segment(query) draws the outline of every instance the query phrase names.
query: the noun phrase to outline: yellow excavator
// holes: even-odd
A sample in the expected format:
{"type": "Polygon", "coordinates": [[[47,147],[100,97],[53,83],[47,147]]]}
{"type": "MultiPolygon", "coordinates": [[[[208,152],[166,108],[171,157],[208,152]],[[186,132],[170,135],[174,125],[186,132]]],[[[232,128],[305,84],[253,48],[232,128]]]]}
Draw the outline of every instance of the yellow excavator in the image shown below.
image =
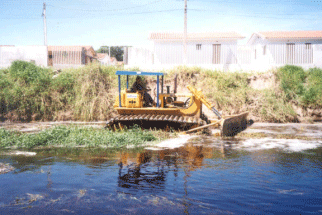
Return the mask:
{"type": "MultiPolygon", "coordinates": [[[[115,75],[118,75],[118,94],[115,101],[114,107],[118,113],[117,117],[113,118],[107,122],[106,127],[113,129],[121,129],[125,126],[130,127],[128,126],[138,125],[144,128],[151,128],[172,129],[184,131],[187,133],[192,132],[210,127],[219,127],[221,136],[234,136],[241,131],[247,128],[247,112],[232,116],[224,116],[209,102],[207,100],[201,91],[198,90],[191,86],[187,86],[191,94],[184,94],[176,93],[176,89],[174,91],[174,93],[170,93],[170,86],[167,86],[167,92],[163,93],[164,78],[163,80],[164,74],[159,72],[122,71],[117,71],[115,75]],[[156,102],[154,102],[154,106],[147,105],[144,96],[144,92],[140,91],[134,92],[129,87],[129,76],[133,75],[138,76],[157,76],[156,87],[156,102]],[[218,119],[213,120],[209,120],[207,116],[202,112],[202,103],[213,112],[214,112],[218,119]],[[126,76],[126,88],[121,90],[121,76],[126,76]],[[161,85],[160,82],[160,76],[161,78],[161,85]]],[[[176,79],[175,81],[175,88],[176,88],[176,79]]]]}

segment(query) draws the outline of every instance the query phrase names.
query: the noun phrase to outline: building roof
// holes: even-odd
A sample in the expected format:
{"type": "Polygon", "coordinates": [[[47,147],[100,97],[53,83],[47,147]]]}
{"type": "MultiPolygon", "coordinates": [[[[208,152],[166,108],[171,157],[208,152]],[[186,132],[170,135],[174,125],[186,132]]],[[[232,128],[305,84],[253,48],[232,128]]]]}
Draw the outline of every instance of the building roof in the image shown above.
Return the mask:
{"type": "Polygon", "coordinates": [[[270,40],[297,40],[316,39],[322,39],[322,31],[271,31],[267,32],[261,32],[253,33],[251,37],[249,39],[247,43],[248,44],[252,44],[257,40],[255,39],[260,38],[270,40]]]}
{"type": "Polygon", "coordinates": [[[111,62],[117,62],[117,59],[114,57],[112,57],[110,58],[111,62]]]}
{"type": "Polygon", "coordinates": [[[48,51],[81,51],[83,50],[83,46],[48,46],[48,51]]]}
{"type": "Polygon", "coordinates": [[[322,31],[272,31],[268,32],[260,32],[257,34],[263,37],[266,38],[287,39],[305,39],[322,38],[322,31]]]}
{"type": "Polygon", "coordinates": [[[49,52],[52,51],[77,51],[82,52],[84,50],[86,51],[86,55],[90,57],[95,57],[96,55],[96,53],[92,46],[48,46],[48,50],[49,52]]]}
{"type": "MultiPolygon", "coordinates": [[[[202,33],[188,33],[187,36],[187,41],[204,40],[225,39],[241,39],[246,38],[241,35],[235,32],[206,32],[202,33]]],[[[183,33],[175,33],[171,32],[173,33],[151,33],[149,37],[150,40],[183,40],[183,33]]]]}
{"type": "Polygon", "coordinates": [[[96,58],[98,59],[102,59],[106,57],[107,56],[109,55],[106,53],[96,53],[96,58]]]}
{"type": "Polygon", "coordinates": [[[91,46],[48,46],[48,51],[55,51],[53,50],[58,51],[58,50],[61,51],[82,51],[84,49],[87,51],[91,49],[93,47],[91,46]]]}

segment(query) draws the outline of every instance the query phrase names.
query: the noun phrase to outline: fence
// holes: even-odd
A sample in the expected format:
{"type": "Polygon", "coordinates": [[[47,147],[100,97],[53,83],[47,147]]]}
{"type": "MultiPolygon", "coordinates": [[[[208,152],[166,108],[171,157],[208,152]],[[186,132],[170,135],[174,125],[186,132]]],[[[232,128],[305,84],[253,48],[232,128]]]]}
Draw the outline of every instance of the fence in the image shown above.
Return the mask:
{"type": "MultiPolygon", "coordinates": [[[[188,66],[197,66],[207,68],[225,70],[256,70],[260,71],[269,69],[273,67],[278,67],[288,64],[301,66],[305,68],[316,67],[322,67],[322,45],[318,44],[300,44],[288,43],[286,44],[274,44],[250,46],[246,45],[226,45],[224,44],[200,45],[188,47],[188,66]]],[[[150,51],[135,47],[130,48],[129,53],[129,60],[128,67],[137,66],[141,68],[154,70],[170,68],[182,64],[182,45],[178,44],[165,46],[167,45],[156,46],[154,51],[150,51]]]]}
{"type": "Polygon", "coordinates": [[[79,46],[49,46],[48,49],[48,57],[49,61],[48,62],[48,66],[52,66],[55,68],[63,68],[78,67],[86,64],[86,55],[85,50],[83,47],[79,46]]]}
{"type": "Polygon", "coordinates": [[[5,68],[10,66],[13,61],[20,60],[31,62],[34,62],[36,65],[41,66],[47,66],[47,47],[45,46],[0,46],[0,68],[5,68]]]}

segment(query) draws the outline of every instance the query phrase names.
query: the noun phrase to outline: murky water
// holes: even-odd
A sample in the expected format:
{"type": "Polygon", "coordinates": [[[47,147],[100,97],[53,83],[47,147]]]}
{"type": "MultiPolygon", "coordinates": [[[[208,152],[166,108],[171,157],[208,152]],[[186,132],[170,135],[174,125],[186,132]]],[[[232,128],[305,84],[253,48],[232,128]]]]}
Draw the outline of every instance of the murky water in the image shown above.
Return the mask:
{"type": "MultiPolygon", "coordinates": [[[[288,126],[280,131],[265,125],[253,127],[253,131],[269,133],[273,136],[260,139],[218,139],[211,137],[197,136],[189,139],[185,137],[161,143],[162,149],[154,147],[117,151],[101,149],[53,149],[31,150],[37,154],[28,156],[10,151],[0,151],[0,163],[10,164],[16,170],[0,175],[0,214],[7,214],[19,213],[28,214],[196,214],[322,214],[322,141],[318,139],[301,140],[297,139],[274,139],[274,134],[284,132],[294,131],[288,126]],[[182,138],[186,138],[187,143],[179,142],[182,138]],[[167,146],[175,145],[179,148],[167,146]]],[[[318,125],[313,133],[317,139],[321,131],[318,125]]]]}

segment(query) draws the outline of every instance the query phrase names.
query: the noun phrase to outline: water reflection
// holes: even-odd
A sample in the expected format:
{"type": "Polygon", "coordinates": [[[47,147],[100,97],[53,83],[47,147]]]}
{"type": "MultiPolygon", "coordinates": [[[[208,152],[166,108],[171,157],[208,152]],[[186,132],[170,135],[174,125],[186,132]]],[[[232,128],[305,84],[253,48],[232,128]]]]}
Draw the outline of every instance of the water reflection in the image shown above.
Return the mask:
{"type": "Polygon", "coordinates": [[[194,171],[208,165],[205,159],[218,159],[235,158],[239,156],[231,152],[231,148],[229,142],[226,141],[217,148],[211,147],[205,147],[208,145],[196,145],[192,143],[187,144],[183,147],[176,149],[169,150],[171,149],[156,151],[144,151],[133,154],[126,152],[122,152],[116,157],[119,157],[119,161],[118,165],[119,167],[118,186],[124,188],[143,190],[153,189],[154,191],[158,189],[163,190],[165,185],[166,179],[170,171],[173,172],[174,178],[178,177],[178,173],[182,168],[185,174],[184,179],[186,184],[191,171],[194,171]]]}
{"type": "Polygon", "coordinates": [[[118,186],[124,188],[129,188],[143,190],[143,191],[149,189],[163,190],[165,185],[164,184],[167,172],[164,167],[164,162],[151,162],[152,154],[148,152],[144,152],[142,153],[138,153],[136,158],[136,162],[129,165],[128,164],[129,153],[125,153],[121,156],[122,158],[119,164],[118,186]]]}

